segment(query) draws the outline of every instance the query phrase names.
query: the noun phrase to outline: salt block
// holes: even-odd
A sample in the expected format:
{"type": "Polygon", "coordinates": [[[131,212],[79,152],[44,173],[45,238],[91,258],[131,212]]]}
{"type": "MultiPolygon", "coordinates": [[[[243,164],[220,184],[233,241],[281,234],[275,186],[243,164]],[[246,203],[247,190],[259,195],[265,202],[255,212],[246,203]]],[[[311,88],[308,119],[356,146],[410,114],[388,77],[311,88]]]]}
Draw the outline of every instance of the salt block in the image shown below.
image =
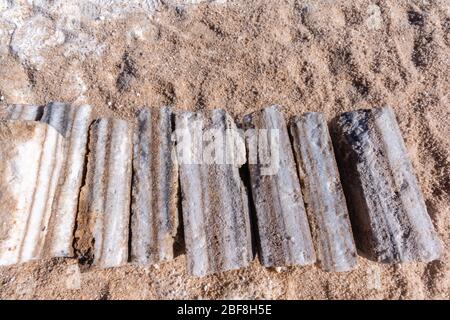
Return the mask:
{"type": "Polygon", "coordinates": [[[352,270],[357,264],[357,256],[346,203],[334,154],[333,148],[326,121],[322,114],[309,112],[293,118],[290,127],[290,131],[293,138],[293,145],[306,208],[316,249],[317,257],[320,267],[326,271],[344,272],[352,270]]]}
{"type": "Polygon", "coordinates": [[[45,122],[52,126],[66,138],[66,143],[64,151],[65,157],[52,208],[52,214],[49,226],[49,229],[45,243],[46,249],[46,253],[51,257],[70,257],[74,255],[73,246],[73,237],[78,207],[79,195],[83,179],[87,150],[87,145],[89,126],[91,122],[91,108],[88,104],[76,107],[67,104],[57,103],[51,103],[46,106],[42,117],[40,121],[45,122]]]}
{"type": "Polygon", "coordinates": [[[176,162],[172,160],[174,145],[172,141],[171,109],[167,107],[143,109],[138,112],[138,125],[134,137],[133,176],[132,194],[131,239],[131,261],[140,264],[153,264],[170,260],[174,258],[174,248],[179,224],[178,219],[178,168],[176,162]]]}
{"type": "Polygon", "coordinates": [[[129,221],[130,216],[131,194],[132,160],[132,127],[124,120],[103,118],[95,121],[90,128],[88,160],[87,165],[86,184],[82,190],[77,221],[77,229],[75,235],[75,249],[80,260],[102,268],[116,267],[125,264],[128,260],[129,221]]]}
{"type": "Polygon", "coordinates": [[[358,110],[341,114],[333,123],[333,140],[346,196],[348,200],[350,216],[358,249],[369,258],[383,263],[396,263],[416,261],[428,262],[439,258],[442,253],[442,245],[434,229],[410,161],[408,154],[392,109],[387,107],[368,110],[358,110]]]}
{"type": "Polygon", "coordinates": [[[177,159],[179,163],[184,230],[187,259],[187,268],[189,273],[196,276],[202,276],[213,273],[246,267],[254,257],[252,242],[248,199],[245,187],[240,177],[239,169],[245,161],[245,145],[243,139],[232,135],[238,131],[233,120],[223,109],[204,112],[184,112],[176,116],[177,159]]]}
{"type": "Polygon", "coordinates": [[[73,237],[78,204],[78,198],[80,191],[85,163],[85,159],[87,148],[87,138],[90,121],[91,107],[87,105],[76,107],[66,104],[57,102],[53,102],[45,106],[25,105],[10,105],[5,107],[0,110],[0,118],[10,120],[40,121],[48,124],[54,128],[66,138],[64,149],[64,161],[53,204],[51,219],[49,224],[49,228],[45,242],[45,254],[51,257],[68,257],[73,256],[73,237]]]}
{"type": "Polygon", "coordinates": [[[44,243],[48,228],[52,204],[64,159],[64,138],[52,127],[42,123],[27,121],[0,121],[0,258],[0,265],[8,265],[38,259],[43,256],[44,243]]]}
{"type": "Polygon", "coordinates": [[[314,264],[316,257],[311,234],[303,201],[300,185],[289,136],[285,120],[278,106],[272,106],[248,115],[244,119],[244,125],[247,129],[246,136],[246,143],[248,151],[250,177],[253,200],[256,212],[256,216],[259,239],[260,259],[263,266],[270,267],[277,267],[314,264]]]}

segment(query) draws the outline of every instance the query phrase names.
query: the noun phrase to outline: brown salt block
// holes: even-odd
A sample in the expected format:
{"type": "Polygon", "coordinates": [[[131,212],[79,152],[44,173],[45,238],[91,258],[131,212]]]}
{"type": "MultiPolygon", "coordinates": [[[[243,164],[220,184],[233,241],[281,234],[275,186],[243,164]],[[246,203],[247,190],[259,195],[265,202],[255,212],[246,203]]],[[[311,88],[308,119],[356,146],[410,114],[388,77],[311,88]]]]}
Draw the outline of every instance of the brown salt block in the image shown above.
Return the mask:
{"type": "Polygon", "coordinates": [[[64,160],[63,156],[64,138],[52,127],[43,123],[28,121],[0,121],[0,265],[8,265],[38,259],[43,256],[43,249],[51,213],[51,207],[62,165],[64,160]]]}
{"type": "Polygon", "coordinates": [[[64,151],[65,157],[60,178],[53,203],[51,221],[50,219],[48,234],[45,242],[46,252],[50,257],[69,257],[74,255],[73,248],[73,237],[78,207],[79,196],[82,183],[86,157],[89,126],[91,122],[91,107],[88,105],[82,105],[77,107],[61,103],[55,102],[49,104],[44,108],[44,112],[40,121],[45,122],[52,126],[66,138],[66,142],[64,151]]]}
{"type": "Polygon", "coordinates": [[[170,107],[143,109],[138,112],[138,125],[134,135],[133,177],[132,194],[131,239],[131,261],[140,264],[153,264],[170,260],[174,258],[174,250],[179,222],[177,209],[178,191],[178,170],[176,162],[171,158],[174,147],[171,137],[172,133],[172,113],[170,107]]]}
{"type": "Polygon", "coordinates": [[[7,120],[16,120],[33,121],[37,121],[41,119],[43,112],[44,108],[43,106],[29,105],[17,104],[15,105],[9,105],[0,107],[0,119],[7,120]]]}
{"type": "Polygon", "coordinates": [[[442,245],[434,229],[416,178],[394,114],[390,107],[342,113],[333,123],[333,140],[346,196],[348,200],[349,212],[358,249],[369,258],[383,263],[395,263],[415,261],[428,262],[439,258],[442,252],[442,245]]]}
{"type": "Polygon", "coordinates": [[[250,176],[253,200],[256,212],[256,216],[259,239],[260,255],[260,262],[267,267],[277,267],[313,264],[316,260],[312,239],[304,206],[300,186],[289,136],[284,118],[276,105],[246,116],[244,120],[244,125],[247,129],[246,134],[246,143],[248,151],[249,170],[250,176]]]}
{"type": "Polygon", "coordinates": [[[131,189],[132,159],[132,130],[130,125],[125,121],[117,119],[105,119],[97,119],[91,126],[89,136],[89,149],[87,166],[86,183],[82,190],[77,221],[77,229],[75,235],[75,249],[80,261],[89,263],[102,268],[115,267],[125,264],[128,259],[128,247],[131,189]]]}
{"type": "Polygon", "coordinates": [[[245,161],[245,145],[242,137],[236,135],[237,129],[233,119],[224,110],[212,110],[204,113],[200,112],[185,112],[176,116],[177,157],[179,165],[181,189],[182,193],[182,207],[187,260],[187,268],[189,273],[196,276],[202,276],[213,273],[245,267],[253,260],[254,256],[251,238],[251,230],[249,212],[249,205],[245,187],[240,177],[239,169],[245,161]]]}
{"type": "Polygon", "coordinates": [[[319,113],[306,113],[301,116],[294,117],[290,127],[290,131],[293,138],[293,145],[306,208],[316,249],[318,261],[323,270],[340,272],[352,270],[357,264],[357,256],[346,203],[341,184],[332,144],[325,118],[319,113]]]}

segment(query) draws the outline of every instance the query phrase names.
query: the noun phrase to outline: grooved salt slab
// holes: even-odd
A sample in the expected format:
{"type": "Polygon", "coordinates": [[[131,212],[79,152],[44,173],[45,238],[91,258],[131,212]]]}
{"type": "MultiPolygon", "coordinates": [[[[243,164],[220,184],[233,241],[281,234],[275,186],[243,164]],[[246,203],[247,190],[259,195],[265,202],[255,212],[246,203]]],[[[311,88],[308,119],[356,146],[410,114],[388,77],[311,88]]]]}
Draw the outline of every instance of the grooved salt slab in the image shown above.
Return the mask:
{"type": "Polygon", "coordinates": [[[307,210],[312,233],[316,247],[317,257],[322,269],[329,271],[348,271],[356,267],[356,251],[346,204],[335,159],[333,148],[326,121],[321,113],[305,113],[304,115],[295,117],[291,123],[290,129],[293,139],[293,145],[299,174],[302,185],[305,204],[307,210]]]}
{"type": "Polygon", "coordinates": [[[64,257],[73,256],[73,238],[77,212],[79,196],[82,182],[87,150],[87,143],[89,127],[91,119],[91,107],[88,105],[83,105],[76,107],[61,103],[56,102],[46,105],[41,121],[47,123],[52,126],[66,138],[65,152],[65,160],[53,203],[51,219],[49,225],[49,229],[45,244],[46,250],[46,254],[51,257],[64,257]]]}
{"type": "Polygon", "coordinates": [[[29,261],[40,258],[43,254],[43,248],[50,216],[53,197],[55,192],[62,164],[64,160],[63,155],[64,138],[53,128],[43,123],[24,121],[0,121],[0,265],[6,265],[29,261]]]}
{"type": "Polygon", "coordinates": [[[246,139],[249,159],[249,166],[252,194],[256,211],[256,215],[259,238],[261,264],[267,267],[313,264],[316,259],[310,231],[304,206],[293,154],[285,121],[277,106],[272,106],[244,117],[244,124],[247,129],[246,139]],[[253,133],[250,129],[256,129],[253,133]]]}
{"type": "Polygon", "coordinates": [[[99,119],[92,124],[90,129],[86,184],[82,191],[79,210],[75,243],[75,247],[80,260],[91,263],[96,266],[103,268],[120,266],[128,261],[128,244],[131,190],[132,156],[132,132],[131,127],[126,121],[115,119],[99,119]]]}
{"type": "Polygon", "coordinates": [[[413,261],[422,261],[426,262],[439,258],[442,252],[442,245],[434,229],[428,213],[394,114],[389,107],[371,109],[343,113],[334,122],[333,139],[344,188],[349,204],[349,210],[357,246],[366,255],[370,258],[384,263],[395,263],[413,261]]]}
{"type": "Polygon", "coordinates": [[[38,121],[42,117],[43,111],[43,106],[29,105],[18,104],[16,105],[8,105],[0,108],[0,119],[7,120],[17,120],[34,121],[38,121]]]}
{"type": "Polygon", "coordinates": [[[171,137],[172,132],[171,121],[172,112],[169,107],[144,109],[138,113],[138,126],[134,136],[132,203],[131,230],[131,261],[141,264],[151,264],[171,260],[174,256],[174,248],[178,225],[177,199],[178,187],[178,170],[177,165],[172,159],[172,153],[174,146],[171,137]]]}
{"type": "Polygon", "coordinates": [[[239,173],[239,168],[245,161],[245,145],[242,138],[232,137],[232,132],[236,133],[236,127],[232,118],[222,110],[213,110],[206,113],[200,113],[184,112],[176,117],[177,148],[182,196],[182,203],[184,230],[187,258],[187,270],[196,277],[217,272],[245,267],[252,261],[254,256],[251,240],[251,232],[247,194],[239,173]],[[229,143],[225,146],[227,134],[229,143]]]}

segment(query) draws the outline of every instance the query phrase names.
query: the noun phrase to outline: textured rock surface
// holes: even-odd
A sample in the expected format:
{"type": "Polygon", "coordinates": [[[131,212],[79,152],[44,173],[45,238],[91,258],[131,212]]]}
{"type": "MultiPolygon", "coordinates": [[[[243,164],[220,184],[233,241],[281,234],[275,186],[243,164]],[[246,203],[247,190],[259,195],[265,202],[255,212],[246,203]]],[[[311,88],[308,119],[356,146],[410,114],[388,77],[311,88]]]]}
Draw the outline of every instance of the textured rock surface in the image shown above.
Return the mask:
{"type": "Polygon", "coordinates": [[[177,196],[178,190],[178,170],[177,165],[172,159],[172,153],[174,146],[171,138],[172,130],[171,120],[172,112],[167,106],[162,108],[144,109],[138,113],[138,126],[134,136],[134,145],[133,168],[131,234],[131,261],[141,264],[148,264],[161,262],[173,259],[174,255],[174,248],[178,226],[177,196]]]}
{"type": "Polygon", "coordinates": [[[52,202],[63,161],[63,154],[64,138],[54,129],[48,125],[36,122],[2,121],[0,125],[0,257],[0,265],[6,265],[40,258],[43,254],[44,241],[46,236],[48,223],[51,213],[52,202]]]}
{"type": "Polygon", "coordinates": [[[41,121],[45,122],[52,126],[66,138],[65,151],[64,149],[65,159],[61,174],[53,203],[51,221],[50,219],[49,228],[46,240],[46,254],[52,257],[62,257],[73,256],[73,238],[77,212],[79,196],[82,182],[85,165],[87,149],[88,132],[91,119],[91,107],[87,105],[76,107],[60,103],[53,103],[46,106],[41,121]]]}
{"type": "MultiPolygon", "coordinates": [[[[255,262],[243,270],[194,279],[185,272],[185,256],[181,255],[173,261],[159,265],[158,269],[132,266],[82,273],[80,290],[67,290],[64,281],[67,264],[73,264],[76,260],[60,259],[5,268],[0,271],[0,299],[100,299],[212,299],[440,299],[450,299],[450,169],[450,123],[448,119],[450,96],[450,66],[448,62],[450,38],[448,19],[450,15],[448,1],[386,1],[374,2],[311,0],[286,1],[236,0],[225,6],[204,5],[175,8],[164,5],[158,9],[157,17],[134,15],[120,16],[119,21],[112,21],[106,13],[92,10],[92,22],[83,16],[83,29],[64,30],[67,43],[42,55],[46,62],[39,72],[25,66],[10,52],[9,41],[16,26],[8,23],[3,30],[6,36],[0,44],[7,54],[0,62],[0,103],[45,103],[50,100],[73,101],[76,96],[70,80],[74,68],[85,83],[87,102],[93,106],[97,117],[115,116],[132,118],[138,105],[171,105],[178,110],[212,109],[221,106],[236,118],[275,102],[286,106],[285,116],[297,115],[307,111],[322,111],[328,119],[354,108],[368,108],[382,100],[393,106],[435,228],[446,246],[445,254],[440,261],[392,267],[361,259],[357,269],[349,273],[327,274],[315,266],[289,268],[279,274],[255,262]],[[124,53],[137,71],[129,90],[119,92],[115,86],[124,53]],[[365,22],[372,14],[367,11],[375,3],[381,9],[381,29],[369,30],[365,22]],[[97,61],[83,52],[99,50],[105,48],[97,61]],[[376,290],[366,284],[373,278],[380,284],[376,290]]],[[[27,9],[22,20],[42,12],[58,26],[73,25],[74,6],[83,7],[83,1],[40,1],[40,7],[27,9]]],[[[15,4],[33,5],[38,1],[0,0],[8,9],[0,15],[6,19],[15,4]]],[[[113,1],[101,1],[108,6],[113,1]]]]}
{"type": "Polygon", "coordinates": [[[244,122],[246,127],[256,129],[256,135],[247,135],[246,142],[250,153],[249,157],[249,167],[253,200],[255,205],[260,247],[260,259],[262,264],[267,267],[280,266],[303,265],[314,263],[316,259],[310,231],[304,206],[298,177],[291,145],[284,117],[276,105],[246,116],[244,122]],[[264,174],[264,164],[262,160],[267,151],[262,142],[269,141],[270,152],[272,160],[270,174],[264,174]],[[258,161],[252,161],[251,149],[257,146],[256,152],[258,161]]]}
{"type": "Polygon", "coordinates": [[[43,112],[44,108],[41,106],[30,105],[14,104],[16,105],[11,105],[0,107],[0,119],[9,120],[19,120],[36,121],[41,119],[43,112]]]}
{"type": "Polygon", "coordinates": [[[91,126],[90,132],[86,184],[82,191],[78,216],[75,248],[81,261],[85,260],[103,268],[119,266],[127,262],[128,258],[128,245],[129,227],[131,188],[132,160],[132,130],[128,123],[122,120],[104,118],[95,121],[91,126]]]}
{"type": "Polygon", "coordinates": [[[380,262],[393,263],[416,261],[422,261],[427,262],[439,258],[442,252],[442,248],[429,216],[403,140],[393,112],[389,107],[361,110],[344,113],[335,119],[333,127],[335,131],[333,137],[344,188],[349,204],[349,209],[356,242],[359,249],[369,257],[380,262]]]}
{"type": "Polygon", "coordinates": [[[245,267],[253,260],[249,211],[247,194],[239,174],[239,168],[242,164],[242,157],[245,153],[245,146],[242,140],[236,142],[235,148],[225,148],[226,139],[220,139],[226,134],[226,130],[236,130],[234,121],[227,113],[221,110],[212,110],[205,114],[201,113],[184,112],[176,117],[177,140],[177,151],[179,164],[182,199],[183,220],[187,259],[187,269],[192,275],[201,276],[217,272],[245,267]],[[212,158],[202,157],[204,151],[213,147],[217,146],[216,153],[212,158]],[[203,132],[205,140],[201,141],[203,132]]]}
{"type": "Polygon", "coordinates": [[[293,145],[305,203],[314,240],[318,261],[322,269],[329,271],[349,271],[355,267],[357,262],[356,251],[345,199],[342,188],[326,120],[321,113],[305,113],[304,115],[295,117],[291,123],[290,129],[293,139],[293,145]]]}

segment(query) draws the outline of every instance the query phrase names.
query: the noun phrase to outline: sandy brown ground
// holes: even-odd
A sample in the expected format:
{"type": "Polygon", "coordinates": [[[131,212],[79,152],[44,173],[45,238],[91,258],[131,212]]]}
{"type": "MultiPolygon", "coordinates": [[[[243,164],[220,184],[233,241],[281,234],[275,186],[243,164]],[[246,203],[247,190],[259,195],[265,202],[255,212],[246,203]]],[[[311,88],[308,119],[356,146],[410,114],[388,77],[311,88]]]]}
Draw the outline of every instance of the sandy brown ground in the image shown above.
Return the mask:
{"type": "Polygon", "coordinates": [[[175,108],[196,110],[224,108],[238,119],[247,113],[275,103],[284,105],[287,116],[308,111],[321,111],[330,119],[342,111],[390,104],[395,110],[434,225],[445,245],[446,251],[442,259],[426,264],[382,265],[359,258],[359,266],[355,271],[343,274],[326,273],[314,266],[288,268],[284,270],[265,269],[256,261],[248,268],[198,279],[186,275],[184,254],[171,263],[145,268],[130,266],[108,270],[94,270],[81,272],[75,260],[54,260],[0,268],[0,298],[58,298],[107,299],[141,298],[146,299],[198,298],[339,299],[450,299],[450,168],[449,164],[450,136],[450,5],[448,1],[282,1],[229,1],[227,5],[205,4],[187,7],[162,6],[154,17],[137,15],[89,27],[105,48],[101,57],[77,56],[68,58],[61,47],[46,53],[44,66],[38,70],[22,64],[11,54],[2,55],[0,62],[0,94],[7,103],[27,102],[44,103],[53,100],[93,104],[98,115],[113,115],[126,118],[140,105],[160,106],[167,103],[175,108]],[[85,85],[73,86],[72,74],[78,74],[85,85]],[[130,37],[128,31],[137,25],[141,26],[139,34],[130,37]],[[17,88],[28,92],[28,96],[17,95],[17,88]]]}

